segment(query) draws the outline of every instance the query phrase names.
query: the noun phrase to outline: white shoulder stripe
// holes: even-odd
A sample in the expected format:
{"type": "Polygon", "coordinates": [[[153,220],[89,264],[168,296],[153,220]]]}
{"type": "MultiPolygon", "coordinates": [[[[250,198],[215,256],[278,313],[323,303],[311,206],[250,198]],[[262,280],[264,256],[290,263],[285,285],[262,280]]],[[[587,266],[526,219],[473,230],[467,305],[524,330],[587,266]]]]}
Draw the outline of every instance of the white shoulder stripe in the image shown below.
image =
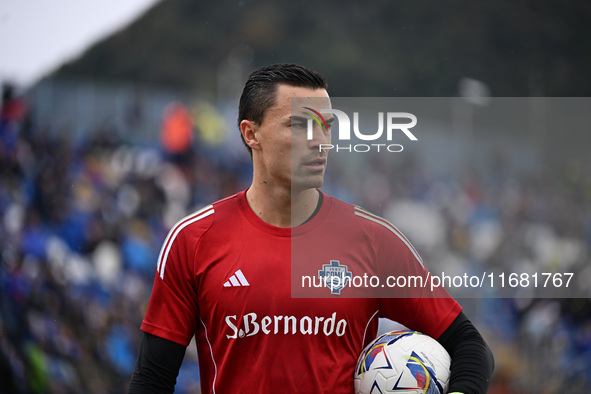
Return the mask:
{"type": "Polygon", "coordinates": [[[378,216],[356,207],[355,210],[355,215],[359,216],[371,221],[379,224],[391,231],[394,234],[406,245],[417,260],[424,268],[424,264],[422,259],[410,242],[396,227],[386,220],[378,216]]]}
{"type": "Polygon", "coordinates": [[[157,270],[160,274],[160,276],[163,280],[166,261],[172,245],[177,236],[183,228],[208,216],[214,213],[214,208],[210,205],[180,220],[169,233],[162,246],[158,260],[157,270]]]}
{"type": "Polygon", "coordinates": [[[355,209],[362,213],[364,213],[378,220],[381,220],[384,224],[385,225],[390,226],[393,230],[397,232],[397,235],[405,239],[409,246],[410,247],[414,250],[414,251],[418,256],[418,253],[414,247],[405,235],[396,227],[390,222],[384,218],[383,218],[368,211],[358,206],[355,206],[355,209]]]}
{"type": "Polygon", "coordinates": [[[211,204],[201,209],[186,216],[180,220],[172,227],[163,243],[158,259],[157,267],[157,271],[159,271],[164,251],[166,248],[173,233],[175,233],[177,227],[182,224],[187,220],[191,218],[199,215],[205,211],[209,209],[213,208],[211,204]]]}

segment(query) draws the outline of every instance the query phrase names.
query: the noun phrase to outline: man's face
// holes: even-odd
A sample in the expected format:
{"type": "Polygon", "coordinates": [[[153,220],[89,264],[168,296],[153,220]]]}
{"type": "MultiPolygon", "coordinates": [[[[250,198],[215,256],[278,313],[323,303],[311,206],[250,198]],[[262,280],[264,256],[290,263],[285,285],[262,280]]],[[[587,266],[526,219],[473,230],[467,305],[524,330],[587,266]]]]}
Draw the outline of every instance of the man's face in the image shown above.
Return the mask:
{"type": "Polygon", "coordinates": [[[312,112],[307,107],[318,111],[331,108],[330,99],[325,89],[313,89],[279,85],[276,92],[275,104],[267,109],[263,119],[257,130],[260,143],[260,150],[255,150],[253,158],[255,167],[255,174],[258,170],[264,182],[277,182],[289,187],[294,191],[320,187],[323,183],[327,160],[327,150],[320,150],[320,144],[330,143],[330,126],[333,120],[332,115],[325,118],[329,128],[319,126],[316,122],[312,122],[313,126],[313,134],[312,139],[308,139],[308,119],[312,118],[306,114],[312,112]],[[292,98],[294,104],[292,108],[292,98]]]}

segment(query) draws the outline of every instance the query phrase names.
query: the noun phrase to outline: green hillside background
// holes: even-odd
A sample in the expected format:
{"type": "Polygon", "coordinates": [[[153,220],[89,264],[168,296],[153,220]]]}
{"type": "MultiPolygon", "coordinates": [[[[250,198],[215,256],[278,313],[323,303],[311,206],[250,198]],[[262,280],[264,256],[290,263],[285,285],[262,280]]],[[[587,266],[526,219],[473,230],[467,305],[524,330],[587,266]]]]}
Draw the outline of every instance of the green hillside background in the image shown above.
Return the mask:
{"type": "Polygon", "coordinates": [[[93,46],[78,59],[62,66],[54,76],[61,77],[130,82],[212,92],[219,90],[220,73],[226,68],[239,65],[248,71],[265,64],[277,62],[296,62],[310,66],[328,77],[332,96],[456,96],[460,78],[467,77],[485,82],[493,96],[589,96],[591,92],[591,3],[582,1],[512,1],[480,2],[452,0],[443,2],[427,1],[378,1],[326,0],[319,2],[297,1],[283,2],[267,0],[216,1],[212,2],[183,0],[159,2],[133,24],[93,46]]]}

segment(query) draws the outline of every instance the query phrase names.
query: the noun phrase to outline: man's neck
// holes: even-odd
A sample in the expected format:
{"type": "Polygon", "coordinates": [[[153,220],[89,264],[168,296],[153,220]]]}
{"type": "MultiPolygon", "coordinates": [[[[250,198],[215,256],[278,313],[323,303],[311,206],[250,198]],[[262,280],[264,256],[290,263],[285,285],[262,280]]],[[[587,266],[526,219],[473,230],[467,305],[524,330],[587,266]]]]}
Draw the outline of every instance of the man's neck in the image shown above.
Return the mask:
{"type": "Polygon", "coordinates": [[[247,202],[255,214],[265,222],[276,227],[288,228],[297,226],[307,221],[316,209],[319,199],[319,192],[315,189],[307,189],[296,192],[288,188],[274,187],[264,182],[258,183],[253,182],[252,186],[247,190],[246,194],[247,202]]]}

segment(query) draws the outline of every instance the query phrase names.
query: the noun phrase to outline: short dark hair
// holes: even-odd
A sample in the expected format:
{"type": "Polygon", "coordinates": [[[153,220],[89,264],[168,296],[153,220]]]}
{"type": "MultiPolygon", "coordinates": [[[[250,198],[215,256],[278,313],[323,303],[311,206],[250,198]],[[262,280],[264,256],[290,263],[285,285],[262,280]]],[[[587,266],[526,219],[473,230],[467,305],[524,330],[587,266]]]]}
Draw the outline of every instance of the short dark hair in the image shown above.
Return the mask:
{"type": "MultiPolygon", "coordinates": [[[[302,87],[314,89],[327,89],[328,85],[324,77],[318,73],[308,68],[295,64],[288,64],[282,63],[262,67],[254,71],[249,77],[246,83],[241,96],[239,105],[238,124],[239,129],[242,120],[249,120],[259,124],[262,122],[267,109],[274,105],[276,100],[276,93],[278,85],[283,84],[295,87],[302,87]]],[[[246,143],[241,133],[242,140],[252,157],[252,150],[246,143]]]]}

